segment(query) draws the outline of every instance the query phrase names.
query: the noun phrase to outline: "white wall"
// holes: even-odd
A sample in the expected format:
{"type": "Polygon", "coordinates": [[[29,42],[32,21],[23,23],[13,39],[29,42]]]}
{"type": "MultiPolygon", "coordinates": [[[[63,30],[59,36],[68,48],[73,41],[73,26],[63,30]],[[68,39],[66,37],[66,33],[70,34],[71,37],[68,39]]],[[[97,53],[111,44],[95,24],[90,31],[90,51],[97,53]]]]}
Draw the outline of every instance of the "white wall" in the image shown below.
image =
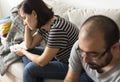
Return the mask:
{"type": "Polygon", "coordinates": [[[0,17],[5,17],[10,15],[10,12],[11,8],[15,6],[21,2],[23,0],[0,0],[0,17]]]}
{"type": "MultiPolygon", "coordinates": [[[[77,7],[92,8],[109,8],[116,9],[120,9],[120,0],[61,0],[59,1],[63,1],[67,3],[68,3],[77,7]]],[[[15,6],[20,2],[23,0],[0,0],[0,17],[2,14],[2,17],[8,16],[10,13],[10,9],[14,6],[15,6]]]]}
{"type": "Polygon", "coordinates": [[[10,11],[10,7],[11,8],[7,1],[8,0],[0,0],[0,4],[1,8],[0,6],[1,9],[0,10],[2,17],[8,16],[10,11]]]}
{"type": "MultiPolygon", "coordinates": [[[[2,16],[1,5],[0,6],[0,19],[2,16]]],[[[1,0],[0,0],[0,2],[1,4],[1,0]]]]}

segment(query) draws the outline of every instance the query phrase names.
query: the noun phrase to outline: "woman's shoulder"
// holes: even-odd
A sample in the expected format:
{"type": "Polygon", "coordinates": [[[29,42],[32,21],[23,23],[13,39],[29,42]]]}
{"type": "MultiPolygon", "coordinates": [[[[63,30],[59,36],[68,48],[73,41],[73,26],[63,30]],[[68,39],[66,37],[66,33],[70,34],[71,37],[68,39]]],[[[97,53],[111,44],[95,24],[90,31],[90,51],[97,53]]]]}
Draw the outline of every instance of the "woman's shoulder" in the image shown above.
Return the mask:
{"type": "Polygon", "coordinates": [[[68,20],[64,18],[59,16],[60,15],[55,15],[56,19],[54,20],[54,24],[56,24],[60,26],[60,25],[69,24],[74,24],[72,23],[68,20]]]}
{"type": "Polygon", "coordinates": [[[55,28],[53,29],[57,28],[55,29],[62,29],[60,30],[64,29],[62,30],[68,30],[75,29],[79,30],[76,25],[72,23],[68,20],[64,18],[59,16],[60,15],[55,15],[55,17],[56,17],[51,26],[51,28],[55,28]]]}

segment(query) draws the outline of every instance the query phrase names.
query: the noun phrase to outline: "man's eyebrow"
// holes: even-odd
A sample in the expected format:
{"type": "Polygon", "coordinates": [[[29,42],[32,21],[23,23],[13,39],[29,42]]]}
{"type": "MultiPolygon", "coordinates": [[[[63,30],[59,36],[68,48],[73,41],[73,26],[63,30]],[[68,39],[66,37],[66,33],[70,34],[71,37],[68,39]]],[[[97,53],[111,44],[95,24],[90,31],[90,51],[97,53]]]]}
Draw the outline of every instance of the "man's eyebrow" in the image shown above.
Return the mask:
{"type": "Polygon", "coordinates": [[[89,53],[100,54],[98,52],[94,51],[85,51],[83,50],[78,46],[77,50],[78,48],[79,50],[84,52],[89,53]]]}

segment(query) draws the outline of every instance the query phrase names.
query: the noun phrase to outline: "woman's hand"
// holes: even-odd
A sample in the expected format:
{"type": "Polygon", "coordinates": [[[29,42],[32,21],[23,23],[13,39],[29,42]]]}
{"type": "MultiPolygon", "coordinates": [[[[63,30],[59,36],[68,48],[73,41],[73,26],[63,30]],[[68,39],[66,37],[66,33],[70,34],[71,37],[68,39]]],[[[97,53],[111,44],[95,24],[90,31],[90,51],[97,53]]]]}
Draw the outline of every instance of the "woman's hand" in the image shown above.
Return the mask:
{"type": "Polygon", "coordinates": [[[25,51],[25,49],[21,48],[17,48],[15,51],[15,53],[19,56],[24,56],[23,51],[25,51]]]}

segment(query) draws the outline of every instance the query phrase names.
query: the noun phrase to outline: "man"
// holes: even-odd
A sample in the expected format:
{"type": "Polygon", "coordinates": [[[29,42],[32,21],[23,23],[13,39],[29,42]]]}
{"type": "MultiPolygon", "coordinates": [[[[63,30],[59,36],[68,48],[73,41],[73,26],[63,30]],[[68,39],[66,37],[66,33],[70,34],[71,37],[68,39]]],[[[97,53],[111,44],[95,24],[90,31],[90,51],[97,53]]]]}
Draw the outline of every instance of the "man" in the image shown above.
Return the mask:
{"type": "Polygon", "coordinates": [[[90,78],[95,82],[120,82],[120,51],[119,34],[119,29],[116,23],[111,19],[105,16],[100,15],[96,15],[89,18],[84,22],[80,30],[79,34],[79,38],[77,42],[74,45],[72,49],[70,58],[69,59],[69,69],[66,77],[64,81],[65,82],[83,82],[79,80],[79,76],[80,76],[82,70],[86,70],[85,71],[90,78]]]}

